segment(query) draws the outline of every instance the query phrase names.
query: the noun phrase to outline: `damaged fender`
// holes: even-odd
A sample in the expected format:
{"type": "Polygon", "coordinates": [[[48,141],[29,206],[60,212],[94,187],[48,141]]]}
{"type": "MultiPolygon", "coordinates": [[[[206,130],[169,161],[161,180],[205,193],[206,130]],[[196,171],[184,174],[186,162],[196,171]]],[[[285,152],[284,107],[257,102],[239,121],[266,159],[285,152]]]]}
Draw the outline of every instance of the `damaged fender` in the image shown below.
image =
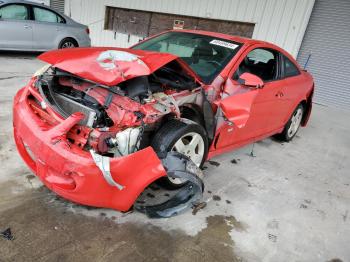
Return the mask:
{"type": "Polygon", "coordinates": [[[165,158],[161,159],[163,165],[169,177],[185,179],[189,181],[170,199],[162,203],[154,205],[142,205],[138,203],[134,204],[135,209],[145,214],[151,218],[166,218],[177,215],[184,212],[200,202],[204,188],[204,185],[200,177],[202,177],[202,172],[189,158],[177,152],[168,152],[165,158]]]}

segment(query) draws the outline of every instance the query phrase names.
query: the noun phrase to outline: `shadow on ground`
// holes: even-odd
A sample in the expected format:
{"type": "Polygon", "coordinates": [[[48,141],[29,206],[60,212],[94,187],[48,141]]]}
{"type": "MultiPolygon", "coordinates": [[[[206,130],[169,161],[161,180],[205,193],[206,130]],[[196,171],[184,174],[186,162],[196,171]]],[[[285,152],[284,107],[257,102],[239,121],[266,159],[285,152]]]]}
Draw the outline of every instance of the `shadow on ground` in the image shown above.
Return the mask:
{"type": "Polygon", "coordinates": [[[1,50],[0,53],[0,57],[4,58],[17,59],[35,59],[43,52],[33,52],[15,51],[5,51],[1,50]]]}

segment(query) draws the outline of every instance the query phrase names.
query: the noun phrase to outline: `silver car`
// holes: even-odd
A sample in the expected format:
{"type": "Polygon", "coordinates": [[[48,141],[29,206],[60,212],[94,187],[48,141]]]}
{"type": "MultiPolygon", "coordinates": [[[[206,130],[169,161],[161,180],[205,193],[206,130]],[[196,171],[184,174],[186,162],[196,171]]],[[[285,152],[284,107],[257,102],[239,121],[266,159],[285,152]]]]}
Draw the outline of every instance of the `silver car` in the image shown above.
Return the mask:
{"type": "Polygon", "coordinates": [[[70,18],[51,9],[44,5],[28,1],[0,0],[0,50],[12,50],[35,51],[44,51],[52,49],[90,46],[91,43],[89,35],[89,30],[87,26],[78,23],[70,18]]]}

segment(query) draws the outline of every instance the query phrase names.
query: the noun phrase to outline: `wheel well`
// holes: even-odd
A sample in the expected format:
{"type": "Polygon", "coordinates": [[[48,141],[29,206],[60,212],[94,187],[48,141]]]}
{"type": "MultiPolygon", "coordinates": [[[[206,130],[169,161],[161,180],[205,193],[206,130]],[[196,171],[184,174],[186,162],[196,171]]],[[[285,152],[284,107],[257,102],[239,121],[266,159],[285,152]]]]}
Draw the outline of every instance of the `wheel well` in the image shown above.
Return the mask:
{"type": "Polygon", "coordinates": [[[310,117],[312,108],[312,100],[314,92],[314,85],[313,85],[311,90],[306,99],[302,101],[303,105],[305,109],[305,112],[302,121],[302,126],[306,126],[307,123],[310,117]]]}
{"type": "Polygon", "coordinates": [[[69,40],[73,41],[76,45],[76,47],[79,47],[78,41],[72,37],[67,37],[63,38],[60,42],[58,47],[60,48],[62,44],[65,40],[69,40]]]}
{"type": "Polygon", "coordinates": [[[194,104],[186,104],[180,107],[180,109],[181,117],[184,118],[191,120],[199,124],[203,127],[205,128],[203,114],[201,109],[198,105],[194,104]]]}

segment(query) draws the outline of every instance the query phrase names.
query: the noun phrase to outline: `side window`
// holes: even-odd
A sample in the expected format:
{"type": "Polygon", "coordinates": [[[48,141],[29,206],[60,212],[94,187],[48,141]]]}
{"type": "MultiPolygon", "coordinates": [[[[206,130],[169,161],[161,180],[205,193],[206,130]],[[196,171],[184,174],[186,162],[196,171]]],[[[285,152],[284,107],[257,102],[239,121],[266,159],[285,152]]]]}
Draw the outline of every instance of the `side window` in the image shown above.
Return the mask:
{"type": "Polygon", "coordinates": [[[55,13],[49,10],[43,8],[35,7],[33,5],[33,9],[35,20],[41,22],[45,22],[60,23],[63,21],[62,18],[55,13]]]}
{"type": "Polygon", "coordinates": [[[258,76],[264,81],[271,81],[277,79],[277,52],[267,49],[258,48],[251,51],[244,59],[239,66],[237,70],[233,75],[233,79],[237,80],[241,74],[247,72],[258,76]]]}
{"type": "Polygon", "coordinates": [[[290,77],[295,76],[300,74],[299,70],[298,69],[292,61],[285,56],[284,57],[284,77],[290,77]]]}
{"type": "Polygon", "coordinates": [[[10,4],[12,5],[7,5],[1,8],[0,9],[0,18],[2,19],[21,20],[27,20],[28,18],[28,11],[26,6],[18,4],[10,4]]]}

